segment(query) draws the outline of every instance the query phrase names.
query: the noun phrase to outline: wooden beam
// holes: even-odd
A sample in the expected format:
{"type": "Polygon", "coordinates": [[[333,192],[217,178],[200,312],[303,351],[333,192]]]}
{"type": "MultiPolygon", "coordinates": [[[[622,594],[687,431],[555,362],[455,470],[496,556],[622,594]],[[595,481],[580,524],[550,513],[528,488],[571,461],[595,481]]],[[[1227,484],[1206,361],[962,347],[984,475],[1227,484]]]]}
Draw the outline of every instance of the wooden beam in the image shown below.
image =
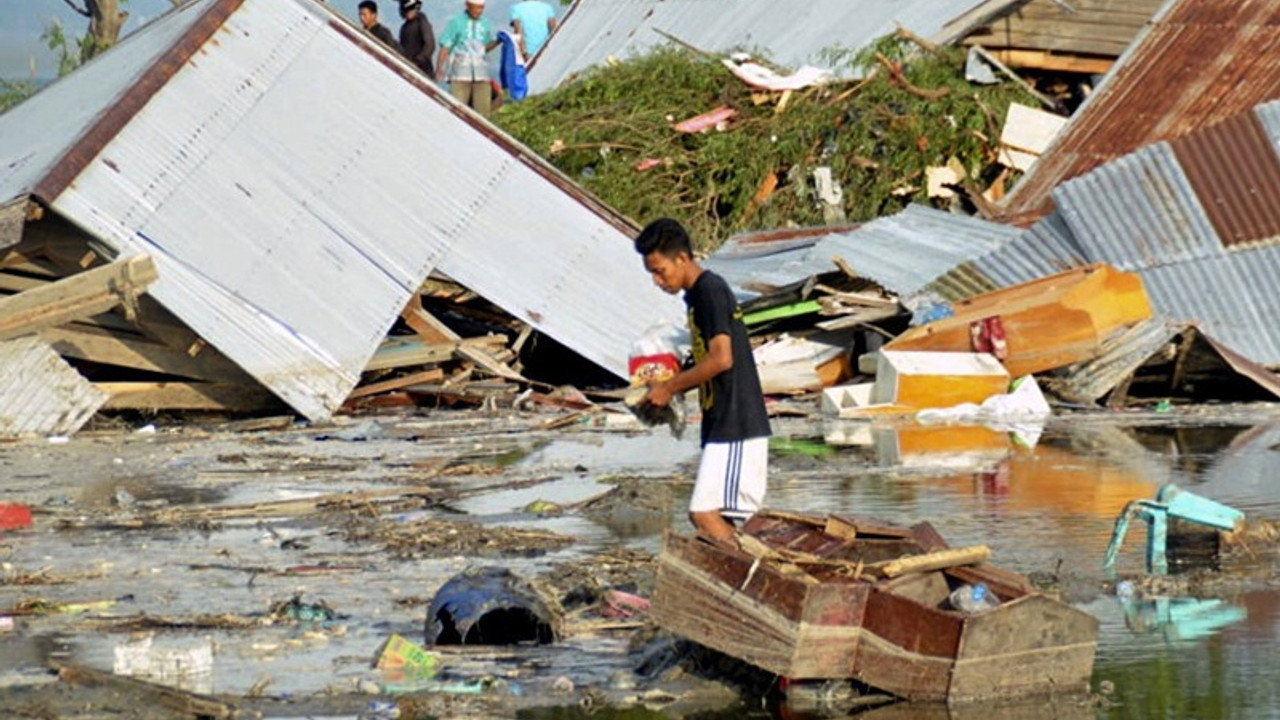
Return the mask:
{"type": "Polygon", "coordinates": [[[59,679],[72,685],[103,686],[123,697],[130,697],[150,705],[159,705],[167,708],[174,713],[174,717],[207,718],[223,719],[235,717],[238,713],[236,708],[215,698],[194,693],[139,679],[112,674],[84,666],[55,663],[59,679]]]}
{"type": "Polygon", "coordinates": [[[437,382],[444,378],[444,371],[438,367],[427,370],[383,381],[373,383],[356,388],[348,397],[348,401],[402,388],[413,384],[437,382]]]}
{"type": "Polygon", "coordinates": [[[171,347],[136,336],[132,337],[96,327],[74,324],[41,331],[40,336],[62,356],[76,359],[152,372],[179,376],[209,382],[255,382],[235,364],[211,350],[193,356],[171,347]]]}
{"type": "Polygon", "coordinates": [[[990,558],[990,548],[984,545],[970,547],[941,550],[923,555],[909,556],[882,564],[877,564],[886,576],[894,577],[913,572],[924,572],[980,563],[990,558]]]}
{"type": "Polygon", "coordinates": [[[0,299],[0,339],[6,339],[60,325],[100,313],[122,304],[136,307],[136,300],[159,275],[149,255],[141,255],[121,260],[14,295],[0,299]]]}
{"type": "Polygon", "coordinates": [[[1115,62],[1115,58],[1102,58],[1056,53],[1036,50],[988,49],[985,51],[1010,67],[1082,74],[1105,74],[1115,62]]]}
{"type": "Polygon", "coordinates": [[[452,359],[459,348],[466,347],[486,348],[505,344],[505,337],[495,335],[467,339],[456,342],[432,343],[424,343],[415,336],[409,339],[395,338],[386,340],[366,366],[365,371],[383,370],[416,365],[426,365],[442,363],[452,359]]]}
{"type": "Polygon", "coordinates": [[[259,386],[247,383],[187,383],[165,382],[106,382],[94,383],[96,387],[108,394],[109,398],[102,410],[188,410],[242,412],[253,412],[281,408],[281,402],[270,393],[259,386]]]}
{"type": "Polygon", "coordinates": [[[422,307],[420,291],[413,295],[401,314],[406,324],[418,334],[426,343],[438,343],[456,341],[462,339],[458,335],[432,314],[422,307]]]}

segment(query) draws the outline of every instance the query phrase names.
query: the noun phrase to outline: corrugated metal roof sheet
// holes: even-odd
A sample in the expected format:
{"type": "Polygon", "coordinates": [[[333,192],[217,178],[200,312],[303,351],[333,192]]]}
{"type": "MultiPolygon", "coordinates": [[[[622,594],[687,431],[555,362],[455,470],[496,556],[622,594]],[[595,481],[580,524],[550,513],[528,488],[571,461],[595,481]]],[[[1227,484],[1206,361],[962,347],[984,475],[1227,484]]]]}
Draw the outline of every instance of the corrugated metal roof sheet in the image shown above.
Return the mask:
{"type": "Polygon", "coordinates": [[[1280,247],[1267,247],[1254,250],[1145,269],[1141,272],[1152,306],[1167,318],[1194,322],[1214,339],[1235,350],[1248,359],[1269,366],[1280,365],[1280,293],[1274,291],[1280,272],[1280,247]]]}
{"type": "Polygon", "coordinates": [[[60,357],[54,350],[33,335],[0,342],[0,366],[5,369],[0,375],[0,436],[9,437],[24,435],[69,435],[77,431],[107,401],[107,395],[96,388],[60,357]]]}
{"type": "Polygon", "coordinates": [[[577,0],[566,14],[561,25],[529,68],[530,92],[546,92],[573,75],[613,57],[620,59],[635,56],[667,41],[660,30],[704,51],[725,52],[737,49],[764,50],[773,62],[794,68],[807,64],[825,66],[821,51],[836,48],[855,51],[902,26],[921,36],[946,43],[972,25],[987,19],[983,16],[966,18],[966,23],[951,25],[952,21],[980,5],[993,13],[1020,0],[995,3],[976,0],[812,0],[802,3],[764,0],[577,0]]]}
{"type": "Polygon", "coordinates": [[[1023,230],[966,216],[955,215],[920,205],[910,205],[900,213],[869,222],[854,230],[824,235],[811,245],[763,255],[742,255],[740,251],[717,253],[707,260],[706,265],[727,278],[743,298],[760,294],[749,290],[755,286],[781,287],[813,275],[836,270],[832,257],[840,256],[855,272],[903,296],[919,292],[934,279],[964,262],[975,259],[1022,235],[1023,230]]]}
{"type": "MultiPolygon", "coordinates": [[[[126,42],[172,43],[95,125],[72,141],[74,150],[35,183],[54,209],[125,255],[148,251],[161,272],[150,293],[170,311],[305,416],[322,419],[339,406],[412,292],[436,267],[605,368],[624,375],[629,345],[653,322],[682,316],[680,303],[652,286],[630,244],[630,225],[595,202],[536,156],[467,111],[404,62],[322,5],[305,0],[200,0],[186,10],[203,13],[176,41],[174,32],[137,33],[126,42]]],[[[24,118],[55,115],[66,98],[40,94],[24,118]]],[[[23,151],[9,144],[8,114],[0,117],[0,158],[23,151]]],[[[121,44],[94,64],[109,67],[121,44]]]]}
{"type": "Polygon", "coordinates": [[[1130,271],[1219,254],[1223,251],[1211,223],[1168,143],[1158,143],[1113,161],[1094,171],[1063,184],[1053,194],[1077,241],[1091,259],[1103,259],[1121,269],[1130,271]]]}
{"type": "Polygon", "coordinates": [[[133,33],[107,53],[100,55],[70,74],[45,87],[32,98],[0,115],[0,198],[7,199],[30,192],[98,118],[115,104],[163,54],[199,20],[213,0],[195,0],[169,12],[133,33]]]}
{"type": "Polygon", "coordinates": [[[1269,0],[1170,0],[1136,38],[1107,76],[998,210],[996,219],[1028,226],[1051,211],[1050,193],[1063,182],[1144,145],[1169,140],[1241,112],[1261,102],[1280,97],[1280,4],[1269,0]]]}

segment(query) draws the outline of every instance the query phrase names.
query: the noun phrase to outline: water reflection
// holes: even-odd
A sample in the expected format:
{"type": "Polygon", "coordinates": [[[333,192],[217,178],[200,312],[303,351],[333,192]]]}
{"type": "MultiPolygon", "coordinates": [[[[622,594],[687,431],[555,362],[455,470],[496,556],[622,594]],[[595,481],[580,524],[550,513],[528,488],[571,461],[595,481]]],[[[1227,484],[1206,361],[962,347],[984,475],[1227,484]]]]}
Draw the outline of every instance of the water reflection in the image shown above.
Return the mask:
{"type": "MultiPolygon", "coordinates": [[[[1147,425],[1054,418],[1033,448],[1006,432],[985,428],[941,428],[842,422],[824,425],[824,438],[840,451],[830,466],[856,461],[861,468],[855,481],[840,480],[812,466],[804,470],[810,481],[802,485],[792,480],[770,499],[783,497],[798,509],[838,509],[856,514],[873,514],[900,521],[930,520],[952,544],[985,543],[992,545],[997,563],[1025,573],[1055,569],[1101,588],[1105,579],[1100,564],[1116,516],[1131,499],[1151,498],[1159,487],[1171,481],[1245,512],[1252,520],[1280,518],[1280,495],[1274,491],[1276,461],[1280,458],[1280,426],[1275,424],[1217,423],[1172,418],[1147,425]]],[[[1075,598],[1102,621],[1094,684],[1114,684],[1112,706],[1097,715],[1106,719],[1280,717],[1280,686],[1273,681],[1280,655],[1280,591],[1263,587],[1239,596],[1141,598],[1122,603],[1113,597],[1075,598]]],[[[1139,540],[1121,558],[1121,574],[1144,571],[1139,540]]],[[[892,717],[906,708],[887,708],[861,717],[892,717]]]]}

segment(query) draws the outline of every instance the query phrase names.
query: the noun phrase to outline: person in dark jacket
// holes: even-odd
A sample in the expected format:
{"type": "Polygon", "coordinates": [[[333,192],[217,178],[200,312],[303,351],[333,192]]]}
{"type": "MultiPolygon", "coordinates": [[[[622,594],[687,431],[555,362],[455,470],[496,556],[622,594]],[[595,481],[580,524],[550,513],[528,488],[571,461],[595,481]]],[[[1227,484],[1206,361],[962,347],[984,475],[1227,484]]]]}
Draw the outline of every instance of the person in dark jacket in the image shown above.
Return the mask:
{"type": "Polygon", "coordinates": [[[362,0],[358,6],[359,19],[364,29],[381,42],[399,53],[401,48],[390,30],[380,23],[378,19],[378,6],[373,0],[362,0]]]}
{"type": "Polygon", "coordinates": [[[421,0],[400,0],[400,14],[404,22],[400,29],[400,44],[402,53],[412,62],[431,78],[435,77],[433,58],[436,47],[435,35],[431,25],[421,10],[421,0]]]}

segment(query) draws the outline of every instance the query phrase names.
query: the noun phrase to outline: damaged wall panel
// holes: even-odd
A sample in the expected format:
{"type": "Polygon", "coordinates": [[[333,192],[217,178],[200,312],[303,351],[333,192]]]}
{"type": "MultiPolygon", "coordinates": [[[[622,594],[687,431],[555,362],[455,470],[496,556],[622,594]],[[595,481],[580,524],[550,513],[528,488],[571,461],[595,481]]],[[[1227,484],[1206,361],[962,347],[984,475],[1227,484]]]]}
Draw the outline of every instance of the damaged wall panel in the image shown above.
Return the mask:
{"type": "Polygon", "coordinates": [[[64,361],[49,346],[33,336],[0,341],[0,366],[5,369],[0,375],[0,438],[27,435],[68,435],[77,431],[107,401],[107,395],[96,388],[64,361]]]}

